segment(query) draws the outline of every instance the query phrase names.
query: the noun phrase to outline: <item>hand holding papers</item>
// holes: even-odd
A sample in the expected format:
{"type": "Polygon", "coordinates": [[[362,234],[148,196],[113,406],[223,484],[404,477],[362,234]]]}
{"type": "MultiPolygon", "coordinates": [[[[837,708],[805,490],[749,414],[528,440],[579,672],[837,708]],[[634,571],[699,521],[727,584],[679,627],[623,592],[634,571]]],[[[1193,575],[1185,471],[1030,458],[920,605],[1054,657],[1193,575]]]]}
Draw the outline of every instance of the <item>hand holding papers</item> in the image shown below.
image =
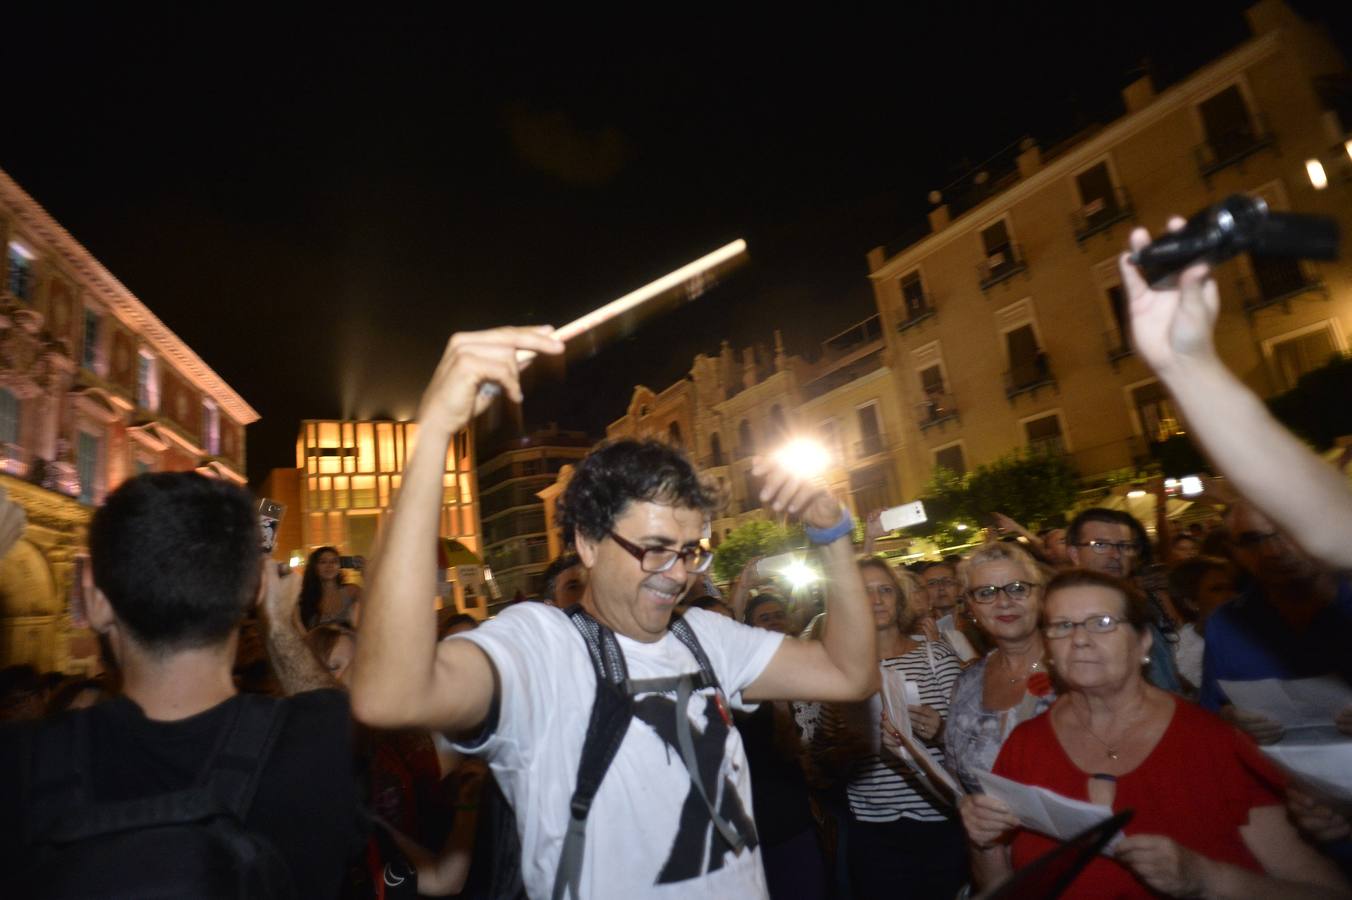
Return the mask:
{"type": "Polygon", "coordinates": [[[883,706],[886,717],[899,737],[899,746],[885,745],[910,766],[938,799],[951,803],[966,792],[939,762],[930,750],[916,738],[912,728],[908,706],[920,706],[919,686],[907,680],[903,671],[884,669],[882,673],[882,688],[883,706]]]}
{"type": "MultiPolygon", "coordinates": [[[[986,793],[999,799],[1008,805],[1023,826],[1061,840],[1067,840],[1113,816],[1113,811],[1108,807],[1069,798],[1046,789],[1017,782],[994,774],[982,771],[977,773],[978,780],[986,793]]],[[[1120,832],[1105,845],[1104,852],[1110,855],[1113,848],[1121,838],[1120,832]]]]}
{"type": "Polygon", "coordinates": [[[1250,681],[1220,680],[1220,687],[1237,709],[1259,713],[1281,724],[1287,731],[1312,728],[1332,728],[1337,715],[1352,704],[1352,687],[1335,675],[1294,680],[1267,679],[1250,681]]]}

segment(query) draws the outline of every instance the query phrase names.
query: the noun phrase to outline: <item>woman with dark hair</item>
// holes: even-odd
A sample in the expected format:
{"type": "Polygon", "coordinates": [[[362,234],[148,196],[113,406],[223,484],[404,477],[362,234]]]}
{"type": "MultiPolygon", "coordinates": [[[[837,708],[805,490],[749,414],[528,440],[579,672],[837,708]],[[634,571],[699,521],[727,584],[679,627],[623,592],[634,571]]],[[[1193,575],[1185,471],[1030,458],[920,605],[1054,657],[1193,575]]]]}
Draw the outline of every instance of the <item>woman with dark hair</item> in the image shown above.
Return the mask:
{"type": "MultiPolygon", "coordinates": [[[[1324,896],[1347,890],[1334,866],[1303,842],[1286,816],[1283,793],[1284,777],[1247,736],[1217,717],[1150,684],[1142,674],[1152,652],[1149,606],[1135,586],[1100,572],[1072,569],[1053,578],[1045,589],[1042,629],[1053,663],[1065,690],[1050,711],[1019,726],[1007,739],[993,768],[997,775],[1134,815],[1111,854],[1093,859],[1068,888],[1067,895],[1105,897],[1201,896],[1205,897],[1324,896]]],[[[1061,843],[1023,827],[1006,804],[989,795],[973,794],[962,799],[962,816],[974,851],[973,868],[978,888],[987,889],[1061,843]]]]}
{"type": "Polygon", "coordinates": [[[342,579],[339,553],[335,547],[323,546],[310,553],[304,571],[299,606],[302,623],[308,630],[326,624],[338,624],[354,627],[357,620],[361,592],[358,586],[345,583],[342,579]]]}

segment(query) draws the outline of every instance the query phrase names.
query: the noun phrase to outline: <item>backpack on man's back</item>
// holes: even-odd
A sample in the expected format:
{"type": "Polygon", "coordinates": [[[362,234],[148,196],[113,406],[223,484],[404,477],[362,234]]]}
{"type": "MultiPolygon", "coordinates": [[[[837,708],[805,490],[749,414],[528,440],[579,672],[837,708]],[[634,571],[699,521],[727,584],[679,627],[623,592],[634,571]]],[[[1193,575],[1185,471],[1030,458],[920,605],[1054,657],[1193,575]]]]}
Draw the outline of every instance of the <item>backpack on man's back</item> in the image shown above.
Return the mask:
{"type": "Polygon", "coordinates": [[[92,784],[93,752],[89,738],[89,710],[73,712],[44,724],[31,738],[25,840],[28,866],[21,876],[22,896],[69,900],[84,898],[295,898],[295,887],[285,860],[264,836],[246,828],[245,821],[262,773],[285,718],[286,704],[271,697],[241,694],[232,720],[227,724],[195,783],[187,789],[115,803],[95,803],[92,784]]]}

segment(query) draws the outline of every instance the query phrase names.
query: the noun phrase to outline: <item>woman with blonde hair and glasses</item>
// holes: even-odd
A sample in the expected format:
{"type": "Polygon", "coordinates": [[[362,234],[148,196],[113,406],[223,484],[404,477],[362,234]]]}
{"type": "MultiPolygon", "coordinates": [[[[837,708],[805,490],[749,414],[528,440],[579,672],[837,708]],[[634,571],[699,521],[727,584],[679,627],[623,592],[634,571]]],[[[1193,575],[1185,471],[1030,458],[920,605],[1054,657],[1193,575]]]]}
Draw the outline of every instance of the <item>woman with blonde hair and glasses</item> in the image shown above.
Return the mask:
{"type": "Polygon", "coordinates": [[[1026,551],[1012,542],[993,542],[981,546],[958,566],[959,589],[979,628],[995,647],[989,655],[967,668],[958,679],[949,709],[944,743],[947,766],[968,791],[978,791],[976,771],[990,771],[1004,741],[1017,725],[1047,710],[1055,699],[1046,659],[1042,636],[1038,630],[1042,586],[1048,579],[1047,571],[1026,551]]]}
{"type": "MultiPolygon", "coordinates": [[[[1285,814],[1282,775],[1247,736],[1219,718],[1178,697],[1151,685],[1142,674],[1153,651],[1149,608],[1143,595],[1129,583],[1100,572],[1072,569],[1053,578],[1044,590],[1042,633],[1064,691],[1050,711],[1019,726],[1005,742],[993,769],[996,774],[1076,799],[1135,813],[1111,854],[1097,857],[1071,882],[1066,895],[1121,898],[1167,896],[1206,897],[1345,897],[1347,888],[1333,864],[1303,842],[1285,814]]],[[[974,794],[962,799],[962,817],[974,851],[973,868],[979,888],[988,888],[1059,844],[1059,840],[1022,828],[1008,806],[994,797],[974,794]]]]}

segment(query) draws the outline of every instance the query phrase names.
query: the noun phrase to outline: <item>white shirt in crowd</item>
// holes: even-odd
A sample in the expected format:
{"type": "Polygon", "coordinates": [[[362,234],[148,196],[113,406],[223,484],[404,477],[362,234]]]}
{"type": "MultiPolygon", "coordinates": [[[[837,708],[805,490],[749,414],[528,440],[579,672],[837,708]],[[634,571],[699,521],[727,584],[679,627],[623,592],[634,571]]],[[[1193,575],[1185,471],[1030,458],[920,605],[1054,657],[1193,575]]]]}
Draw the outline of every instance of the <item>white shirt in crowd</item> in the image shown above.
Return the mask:
{"type": "MultiPolygon", "coordinates": [[[[562,611],[539,603],[519,603],[480,628],[452,638],[473,641],[489,655],[501,679],[498,727],[478,745],[459,745],[463,751],[484,756],[516,814],[522,847],[522,876],[531,898],[550,897],[569,818],[569,808],[596,688],[594,670],[581,635],[562,611]]],[[[636,714],[596,796],[589,816],[580,894],[587,898],[681,897],[686,898],[756,898],[768,895],[759,849],[719,853],[720,836],[694,789],[674,737],[674,693],[640,695],[636,700],[636,714]]],[[[763,672],[784,636],[745,626],[704,610],[690,609],[686,614],[733,709],[755,709],[741,700],[741,692],[763,672]]],[[[698,757],[717,769],[716,792],[710,798],[726,819],[731,808],[752,819],[750,776],[740,735],[724,718],[712,689],[693,694],[687,709],[698,757]]],[[[698,662],[671,633],[651,645],[617,635],[632,680],[699,672],[698,662]]]]}

